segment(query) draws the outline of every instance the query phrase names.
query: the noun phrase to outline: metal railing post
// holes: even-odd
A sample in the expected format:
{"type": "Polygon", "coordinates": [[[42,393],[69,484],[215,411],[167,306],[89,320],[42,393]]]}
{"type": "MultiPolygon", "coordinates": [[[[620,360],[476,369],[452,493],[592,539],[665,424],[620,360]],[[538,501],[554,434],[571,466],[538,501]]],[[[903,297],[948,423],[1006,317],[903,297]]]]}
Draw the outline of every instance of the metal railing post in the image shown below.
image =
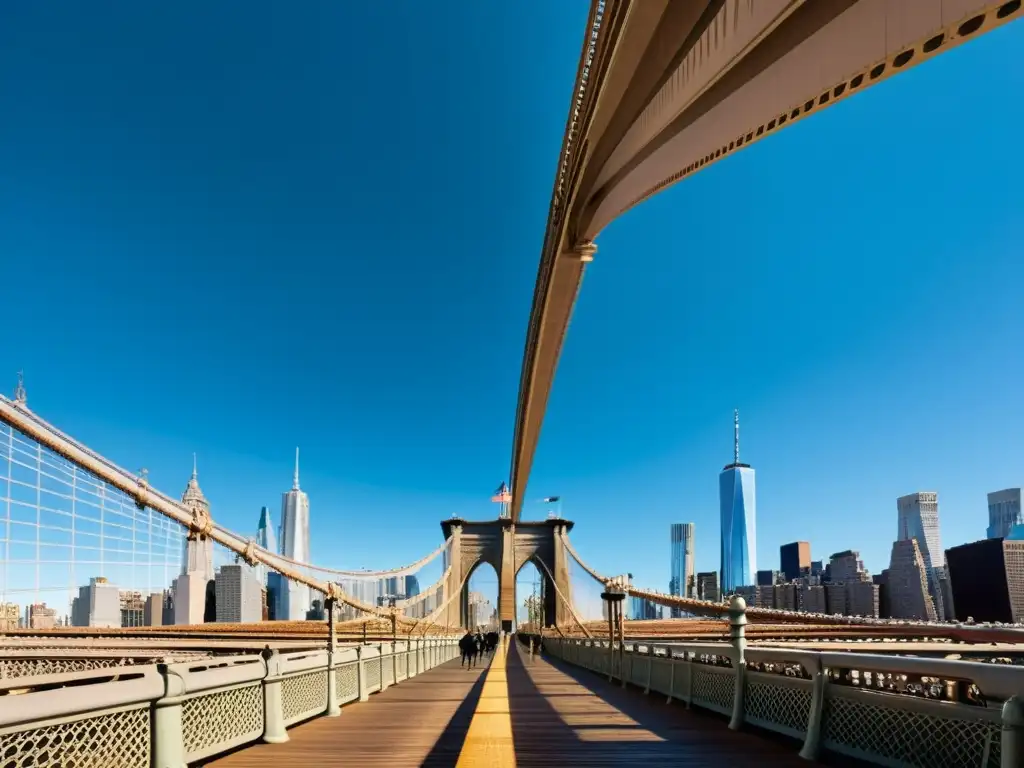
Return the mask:
{"type": "Polygon", "coordinates": [[[280,680],[281,668],[281,658],[278,652],[267,647],[261,654],[267,668],[267,675],[264,681],[263,689],[264,701],[264,731],[262,740],[267,743],[283,743],[289,740],[284,723],[282,684],[280,680]]]}
{"type": "Polygon", "coordinates": [[[328,618],[328,654],[327,658],[328,698],[326,716],[335,717],[341,715],[341,710],[338,700],[338,694],[336,682],[336,675],[334,666],[336,647],[336,639],[334,618],[335,598],[327,598],[326,603],[328,618]]]}
{"type": "Polygon", "coordinates": [[[811,698],[811,705],[808,720],[807,731],[803,746],[799,754],[801,758],[811,761],[817,760],[820,744],[820,734],[824,708],[827,679],[819,660],[813,674],[813,678],[811,698]]]}
{"type": "Polygon", "coordinates": [[[366,662],[364,656],[364,651],[367,645],[361,645],[356,648],[357,656],[357,679],[358,701],[363,702],[367,701],[369,696],[367,688],[366,662]]]}
{"type": "Polygon", "coordinates": [[[392,684],[396,686],[399,682],[398,667],[397,661],[398,657],[397,634],[397,609],[393,605],[390,610],[391,614],[392,632],[392,684]]]}
{"type": "Polygon", "coordinates": [[[744,717],[744,706],[746,675],[745,649],[746,645],[745,633],[746,619],[746,604],[743,598],[737,594],[731,598],[728,611],[730,630],[730,639],[734,649],[735,681],[734,706],[729,728],[737,731],[742,725],[744,717]]]}
{"type": "Polygon", "coordinates": [[[179,675],[169,670],[167,664],[161,663],[156,666],[164,680],[164,696],[155,702],[153,717],[153,768],[186,768],[186,764],[182,717],[182,698],[186,690],[184,682],[179,675]]]}
{"type": "Polygon", "coordinates": [[[1001,715],[1002,719],[1001,740],[1001,768],[1018,768],[1024,764],[1024,701],[1019,695],[1013,695],[1003,703],[1001,715]]]}
{"type": "Polygon", "coordinates": [[[653,644],[648,645],[647,677],[644,692],[646,696],[650,693],[651,687],[653,667],[653,663],[655,655],[655,648],[653,644]]]}

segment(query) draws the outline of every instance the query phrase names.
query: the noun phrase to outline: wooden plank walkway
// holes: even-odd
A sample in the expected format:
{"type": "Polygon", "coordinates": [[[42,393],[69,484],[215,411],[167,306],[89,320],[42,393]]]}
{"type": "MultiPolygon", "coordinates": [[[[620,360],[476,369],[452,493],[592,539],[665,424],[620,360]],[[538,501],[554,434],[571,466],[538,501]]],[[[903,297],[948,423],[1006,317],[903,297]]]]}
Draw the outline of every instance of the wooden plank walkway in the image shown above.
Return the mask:
{"type": "Polygon", "coordinates": [[[257,744],[203,764],[220,768],[285,768],[290,765],[305,768],[384,766],[391,768],[450,768],[456,764],[480,697],[487,662],[468,671],[456,659],[370,696],[367,702],[344,704],[341,716],[333,718],[320,717],[288,729],[289,741],[282,744],[257,744]]]}
{"type": "Polygon", "coordinates": [[[346,705],[339,718],[319,718],[289,730],[290,742],[278,745],[259,744],[206,764],[224,768],[354,766],[493,768],[524,768],[575,765],[599,768],[610,766],[680,766],[718,768],[724,764],[804,768],[809,764],[797,756],[797,744],[780,743],[757,734],[730,731],[724,719],[685,709],[680,703],[666,704],[662,694],[645,695],[633,687],[625,689],[581,668],[539,657],[532,659],[511,641],[506,658],[499,650],[489,668],[466,670],[456,660],[370,697],[369,702],[346,705]]]}

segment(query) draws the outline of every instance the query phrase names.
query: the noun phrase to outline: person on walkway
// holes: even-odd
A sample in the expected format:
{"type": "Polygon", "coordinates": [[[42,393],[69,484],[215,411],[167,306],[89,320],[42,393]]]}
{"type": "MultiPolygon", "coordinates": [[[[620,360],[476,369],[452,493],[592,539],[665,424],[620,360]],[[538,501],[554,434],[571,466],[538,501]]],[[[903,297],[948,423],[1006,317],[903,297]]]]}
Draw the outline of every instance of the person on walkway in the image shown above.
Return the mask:
{"type": "Polygon", "coordinates": [[[471,631],[467,631],[459,643],[462,658],[460,664],[460,668],[464,663],[468,668],[472,668],[476,655],[476,641],[471,631]]]}
{"type": "Polygon", "coordinates": [[[477,651],[477,655],[482,661],[486,648],[486,643],[484,638],[482,632],[478,629],[475,639],[477,651]]]}

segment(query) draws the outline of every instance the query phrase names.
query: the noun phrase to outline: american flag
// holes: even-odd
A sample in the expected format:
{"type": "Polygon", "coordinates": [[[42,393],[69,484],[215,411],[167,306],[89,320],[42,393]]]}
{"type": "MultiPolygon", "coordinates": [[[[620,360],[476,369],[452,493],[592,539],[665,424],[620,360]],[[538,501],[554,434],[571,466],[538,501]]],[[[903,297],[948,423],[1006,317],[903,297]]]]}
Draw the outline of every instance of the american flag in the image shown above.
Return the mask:
{"type": "Polygon", "coordinates": [[[511,503],[511,495],[505,482],[502,482],[500,486],[496,489],[495,494],[491,499],[492,502],[499,503],[511,503]]]}

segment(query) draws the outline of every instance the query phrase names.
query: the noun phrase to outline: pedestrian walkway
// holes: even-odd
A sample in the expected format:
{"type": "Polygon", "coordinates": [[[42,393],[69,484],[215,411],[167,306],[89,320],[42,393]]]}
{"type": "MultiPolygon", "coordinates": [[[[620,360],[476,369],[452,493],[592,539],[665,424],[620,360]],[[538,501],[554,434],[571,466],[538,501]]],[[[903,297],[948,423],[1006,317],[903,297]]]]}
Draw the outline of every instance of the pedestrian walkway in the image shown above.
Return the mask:
{"type": "Polygon", "coordinates": [[[498,765],[526,768],[560,766],[681,766],[719,768],[724,765],[771,767],[809,765],[798,757],[793,746],[773,742],[756,734],[730,731],[724,719],[691,711],[678,704],[667,704],[663,695],[644,695],[638,688],[625,688],[583,669],[537,656],[530,658],[529,651],[516,644],[499,670],[497,659],[484,685],[489,697],[479,705],[457,768],[485,768],[498,765]],[[498,680],[505,681],[505,696],[498,695],[498,680]],[[501,711],[507,712],[508,733],[499,715],[501,711]],[[485,744],[487,735],[494,741],[485,744]]]}
{"type": "Polygon", "coordinates": [[[408,767],[449,768],[456,765],[481,695],[487,658],[482,665],[469,670],[454,660],[372,695],[366,702],[345,705],[339,718],[321,717],[288,730],[289,741],[282,744],[256,744],[206,764],[220,768],[326,768],[331,766],[404,768],[408,767]]]}
{"type": "Polygon", "coordinates": [[[224,768],[355,766],[493,768],[542,768],[552,766],[580,766],[599,768],[614,766],[687,766],[691,768],[756,765],[760,768],[807,767],[792,744],[783,744],[751,732],[732,732],[723,718],[687,710],[680,703],[666,704],[664,696],[615,685],[588,671],[529,653],[511,640],[504,652],[500,647],[488,666],[468,670],[453,661],[392,687],[364,702],[345,706],[340,717],[318,719],[289,730],[290,742],[277,745],[257,744],[209,764],[224,768]]]}

